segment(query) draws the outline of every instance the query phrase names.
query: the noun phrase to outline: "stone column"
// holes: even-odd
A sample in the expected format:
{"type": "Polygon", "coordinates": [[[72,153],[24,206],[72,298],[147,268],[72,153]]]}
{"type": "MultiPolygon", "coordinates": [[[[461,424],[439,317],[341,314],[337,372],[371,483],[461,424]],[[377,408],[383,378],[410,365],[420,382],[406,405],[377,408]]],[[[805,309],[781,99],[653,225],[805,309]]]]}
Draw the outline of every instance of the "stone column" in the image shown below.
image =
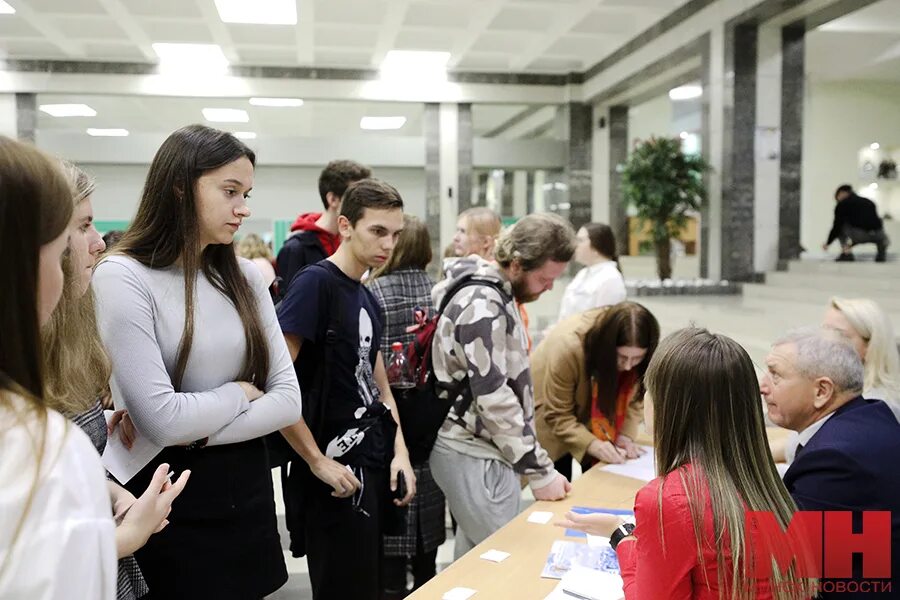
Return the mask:
{"type": "Polygon", "coordinates": [[[423,134],[425,142],[425,202],[426,212],[424,218],[430,234],[432,250],[434,258],[430,266],[431,276],[436,276],[439,272],[440,259],[444,250],[441,244],[441,192],[440,169],[440,141],[439,104],[435,103],[429,103],[424,106],[423,123],[423,134]]]}
{"type": "Polygon", "coordinates": [[[745,281],[754,279],[754,202],[755,155],[757,42],[758,26],[754,24],[742,24],[725,30],[725,65],[722,179],[721,244],[721,277],[728,280],[745,281]]]}
{"type": "Polygon", "coordinates": [[[568,196],[570,220],[576,229],[590,221],[592,216],[591,196],[592,192],[592,157],[593,110],[590,104],[575,102],[569,102],[568,107],[569,118],[568,122],[567,159],[566,171],[568,186],[568,196]]]}
{"type": "Polygon", "coordinates": [[[781,151],[778,255],[779,269],[786,269],[786,261],[798,258],[800,254],[800,236],[802,152],[804,92],[805,27],[795,25],[783,28],[782,33],[781,125],[781,151]]]}
{"type": "Polygon", "coordinates": [[[628,219],[624,202],[624,193],[622,183],[622,170],[627,160],[629,147],[628,136],[628,106],[612,106],[609,110],[609,224],[615,233],[619,255],[627,255],[629,239],[628,219]]]}
{"type": "Polygon", "coordinates": [[[470,103],[462,103],[458,105],[457,120],[457,170],[458,174],[457,195],[458,211],[462,212],[472,206],[473,155],[472,107],[470,103]]]}
{"type": "Polygon", "coordinates": [[[37,125],[37,95],[33,93],[16,93],[17,131],[17,137],[24,141],[35,142],[37,125]]]}

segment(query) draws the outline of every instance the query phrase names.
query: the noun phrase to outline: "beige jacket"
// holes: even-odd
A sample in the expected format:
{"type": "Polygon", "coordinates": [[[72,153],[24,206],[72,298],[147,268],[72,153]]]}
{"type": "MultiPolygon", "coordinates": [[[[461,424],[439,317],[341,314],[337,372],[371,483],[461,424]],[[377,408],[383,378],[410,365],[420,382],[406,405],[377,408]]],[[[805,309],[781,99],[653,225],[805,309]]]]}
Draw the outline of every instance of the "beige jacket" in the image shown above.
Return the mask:
{"type": "MultiPolygon", "coordinates": [[[[591,383],[585,367],[583,342],[585,334],[607,308],[600,308],[579,313],[565,319],[553,327],[546,339],[537,346],[531,356],[531,368],[534,386],[535,408],[535,421],[539,443],[555,461],[570,452],[577,461],[582,461],[590,444],[595,438],[590,429],[591,405],[591,383]]],[[[631,399],[621,433],[633,439],[637,436],[643,413],[642,399],[631,399]]]]}

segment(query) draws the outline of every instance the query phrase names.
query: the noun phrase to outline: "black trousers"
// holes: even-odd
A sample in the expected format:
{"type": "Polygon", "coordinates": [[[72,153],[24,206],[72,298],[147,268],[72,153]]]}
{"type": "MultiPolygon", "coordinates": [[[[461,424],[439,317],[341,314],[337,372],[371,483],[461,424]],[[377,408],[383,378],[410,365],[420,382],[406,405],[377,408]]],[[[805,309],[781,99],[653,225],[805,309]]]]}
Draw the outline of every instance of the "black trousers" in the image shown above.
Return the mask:
{"type": "Polygon", "coordinates": [[[355,509],[353,498],[335,498],[330,495],[331,489],[319,484],[310,490],[305,516],[307,557],[314,600],[378,600],[382,587],[383,540],[384,515],[389,499],[389,476],[387,470],[363,468],[364,487],[355,509]]]}
{"type": "Polygon", "coordinates": [[[421,535],[417,540],[417,553],[411,557],[400,556],[384,557],[383,562],[383,584],[386,598],[403,597],[407,589],[407,566],[411,569],[413,577],[413,591],[421,587],[436,575],[436,564],[437,548],[430,552],[423,552],[421,535]]]}
{"type": "Polygon", "coordinates": [[[877,257],[883,259],[886,255],[886,250],[891,241],[882,229],[880,230],[868,231],[845,225],[839,237],[840,241],[843,246],[853,246],[865,243],[874,243],[877,248],[877,257]]]}

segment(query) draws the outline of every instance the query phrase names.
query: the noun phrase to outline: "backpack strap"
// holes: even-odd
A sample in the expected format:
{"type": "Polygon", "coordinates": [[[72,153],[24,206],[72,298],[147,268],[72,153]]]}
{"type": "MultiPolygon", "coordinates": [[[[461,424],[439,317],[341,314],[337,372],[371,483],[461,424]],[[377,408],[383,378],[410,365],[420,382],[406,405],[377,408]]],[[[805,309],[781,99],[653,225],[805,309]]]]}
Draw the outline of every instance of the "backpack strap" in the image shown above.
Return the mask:
{"type": "Polygon", "coordinates": [[[507,293],[501,284],[493,280],[475,279],[472,275],[468,275],[461,278],[451,286],[445,294],[438,309],[437,314],[442,315],[446,308],[454,297],[465,288],[476,286],[485,286],[490,287],[498,291],[505,302],[511,301],[512,297],[507,293]]]}
{"type": "MultiPolygon", "coordinates": [[[[427,375],[434,383],[436,387],[445,390],[451,400],[450,412],[454,412],[460,415],[466,412],[474,399],[468,382],[468,376],[455,384],[446,384],[438,382],[434,374],[433,356],[429,349],[427,364],[427,375]]],[[[505,303],[512,301],[513,297],[507,293],[500,283],[490,280],[476,279],[471,275],[460,278],[446,293],[440,304],[436,319],[440,319],[452,299],[460,292],[467,287],[482,286],[490,287],[498,291],[505,303]]]]}
{"type": "Polygon", "coordinates": [[[319,314],[317,338],[314,342],[322,345],[323,353],[322,360],[318,363],[312,389],[317,392],[316,398],[310,398],[314,411],[306,422],[318,443],[323,443],[322,436],[325,419],[327,402],[331,383],[331,366],[335,360],[336,347],[343,320],[343,314],[342,305],[338,296],[334,291],[335,277],[328,268],[318,263],[313,263],[302,268],[298,274],[308,269],[317,269],[323,271],[327,276],[326,283],[319,286],[319,314]],[[327,317],[322,319],[323,308],[327,313],[327,317]]]}

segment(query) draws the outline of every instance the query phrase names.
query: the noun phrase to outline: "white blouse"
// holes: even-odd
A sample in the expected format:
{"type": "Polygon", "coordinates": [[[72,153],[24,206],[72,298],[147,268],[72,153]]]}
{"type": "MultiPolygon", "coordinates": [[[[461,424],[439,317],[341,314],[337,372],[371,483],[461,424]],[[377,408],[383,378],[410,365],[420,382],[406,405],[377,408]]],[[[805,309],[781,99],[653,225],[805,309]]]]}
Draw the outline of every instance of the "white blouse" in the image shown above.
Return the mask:
{"type": "Polygon", "coordinates": [[[566,288],[560,309],[559,321],[571,315],[595,308],[616,304],[626,299],[626,290],[624,280],[615,261],[604,261],[589,267],[582,268],[566,288]]]}
{"type": "Polygon", "coordinates": [[[37,463],[41,438],[40,425],[34,414],[23,411],[24,401],[15,395],[12,400],[14,409],[0,406],[0,599],[59,600],[77,598],[108,600],[116,598],[117,560],[111,501],[100,457],[86,434],[55,411],[48,411],[41,463],[37,463]]]}

